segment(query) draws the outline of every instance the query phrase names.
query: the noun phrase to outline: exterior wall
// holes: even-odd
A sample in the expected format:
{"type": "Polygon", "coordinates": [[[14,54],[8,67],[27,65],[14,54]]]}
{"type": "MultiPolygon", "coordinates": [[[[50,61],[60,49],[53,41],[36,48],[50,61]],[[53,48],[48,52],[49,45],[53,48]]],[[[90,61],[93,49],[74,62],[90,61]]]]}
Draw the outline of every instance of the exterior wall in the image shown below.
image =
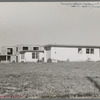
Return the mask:
{"type": "Polygon", "coordinates": [[[51,47],[46,47],[48,48],[44,48],[44,62],[47,62],[50,57],[51,59],[51,47]]]}
{"type": "Polygon", "coordinates": [[[44,60],[44,54],[45,53],[41,52],[39,54],[39,60],[42,61],[44,60]]]}
{"type": "MultiPolygon", "coordinates": [[[[51,50],[51,59],[56,60],[65,61],[69,60],[70,61],[85,61],[89,59],[90,57],[91,61],[96,61],[100,60],[99,49],[97,48],[94,49],[94,54],[86,54],[86,48],[82,48],[82,52],[80,55],[78,52],[78,48],[69,48],[65,47],[67,48],[63,47],[65,48],[61,47],[52,47],[51,50]]],[[[49,58],[50,53],[46,52],[48,53],[47,58],[49,58]]]]}
{"type": "Polygon", "coordinates": [[[11,56],[11,62],[16,62],[16,56],[11,56]]]}
{"type": "Polygon", "coordinates": [[[32,52],[28,52],[24,53],[24,59],[21,59],[21,54],[19,54],[18,58],[18,62],[37,62],[39,60],[37,59],[42,60],[43,54],[44,53],[39,53],[39,58],[35,59],[37,58],[33,59],[32,56],[32,52]]]}
{"type": "Polygon", "coordinates": [[[15,55],[14,54],[15,47],[9,46],[3,46],[5,47],[1,47],[1,55],[8,55],[7,52],[7,48],[12,48],[13,50],[13,54],[11,55],[15,55]]]}
{"type": "Polygon", "coordinates": [[[7,51],[6,47],[1,47],[1,55],[7,55],[7,51]]]}
{"type": "Polygon", "coordinates": [[[23,47],[26,46],[24,47],[28,47],[28,50],[31,50],[31,46],[27,45],[19,45],[15,46],[18,47],[18,52],[23,51],[23,47]]]}
{"type": "Polygon", "coordinates": [[[19,51],[23,51],[23,49],[24,46],[29,48],[27,49],[29,50],[33,50],[33,47],[40,47],[38,45],[34,46],[36,45],[32,46],[34,45],[19,45],[15,46],[18,47],[18,53],[19,51]]]}
{"type": "Polygon", "coordinates": [[[25,62],[25,58],[23,59],[21,59],[21,54],[19,54],[18,57],[18,62],[25,62]]]}
{"type": "Polygon", "coordinates": [[[37,62],[39,60],[37,59],[32,59],[32,52],[26,52],[25,55],[25,62],[37,62]]]}

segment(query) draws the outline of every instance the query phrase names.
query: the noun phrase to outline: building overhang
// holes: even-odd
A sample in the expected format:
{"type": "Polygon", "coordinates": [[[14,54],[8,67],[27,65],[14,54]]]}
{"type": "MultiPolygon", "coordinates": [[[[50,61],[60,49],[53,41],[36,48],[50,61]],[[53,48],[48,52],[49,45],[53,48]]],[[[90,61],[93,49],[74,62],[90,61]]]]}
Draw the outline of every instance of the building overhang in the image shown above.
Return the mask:
{"type": "Polygon", "coordinates": [[[87,45],[67,45],[55,44],[47,44],[49,45],[44,45],[44,48],[48,48],[49,46],[49,48],[54,47],[58,47],[71,48],[100,48],[100,46],[87,45]]]}
{"type": "Polygon", "coordinates": [[[43,52],[44,54],[44,51],[42,50],[25,50],[18,52],[21,54],[28,52],[39,52],[37,53],[43,52]]]}

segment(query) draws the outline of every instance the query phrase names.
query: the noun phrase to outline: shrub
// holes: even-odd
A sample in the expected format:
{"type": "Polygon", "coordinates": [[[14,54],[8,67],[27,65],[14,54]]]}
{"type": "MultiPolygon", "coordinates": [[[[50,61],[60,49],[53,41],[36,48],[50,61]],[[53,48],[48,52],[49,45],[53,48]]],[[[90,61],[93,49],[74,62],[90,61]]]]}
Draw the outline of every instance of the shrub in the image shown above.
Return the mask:
{"type": "Polygon", "coordinates": [[[52,61],[50,57],[47,61],[49,63],[53,62],[52,61]]]}

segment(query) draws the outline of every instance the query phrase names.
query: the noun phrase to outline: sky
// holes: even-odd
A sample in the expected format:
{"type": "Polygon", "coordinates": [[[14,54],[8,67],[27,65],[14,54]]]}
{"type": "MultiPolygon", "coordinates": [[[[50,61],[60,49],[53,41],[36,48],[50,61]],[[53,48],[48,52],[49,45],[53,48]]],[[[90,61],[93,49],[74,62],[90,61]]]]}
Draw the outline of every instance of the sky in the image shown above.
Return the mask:
{"type": "Polygon", "coordinates": [[[3,46],[13,46],[19,44],[41,45],[48,44],[64,44],[87,45],[99,45],[100,47],[100,8],[84,8],[80,7],[78,8],[73,7],[69,7],[66,5],[62,5],[61,2],[0,2],[0,47],[3,46]]]}

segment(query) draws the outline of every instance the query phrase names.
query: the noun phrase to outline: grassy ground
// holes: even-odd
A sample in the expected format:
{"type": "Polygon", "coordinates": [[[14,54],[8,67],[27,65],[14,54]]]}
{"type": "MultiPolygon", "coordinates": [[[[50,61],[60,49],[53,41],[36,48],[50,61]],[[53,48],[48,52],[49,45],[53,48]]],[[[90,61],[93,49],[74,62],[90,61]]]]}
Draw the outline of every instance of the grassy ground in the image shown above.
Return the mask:
{"type": "Polygon", "coordinates": [[[0,64],[0,96],[13,96],[18,95],[23,96],[19,98],[81,98],[85,97],[86,98],[100,98],[100,62],[69,62],[63,63],[65,62],[61,62],[59,63],[16,63],[4,64],[0,64]]]}

